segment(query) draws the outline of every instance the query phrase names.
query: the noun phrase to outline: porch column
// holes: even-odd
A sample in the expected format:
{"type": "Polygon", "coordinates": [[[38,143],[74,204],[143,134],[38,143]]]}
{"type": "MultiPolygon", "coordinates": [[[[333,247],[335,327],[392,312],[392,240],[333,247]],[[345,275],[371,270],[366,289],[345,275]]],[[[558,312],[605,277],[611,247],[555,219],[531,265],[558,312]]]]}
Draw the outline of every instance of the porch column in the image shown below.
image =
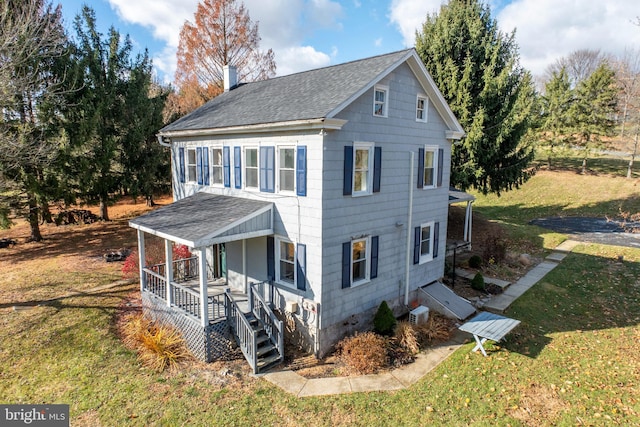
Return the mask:
{"type": "Polygon", "coordinates": [[[242,269],[243,279],[244,293],[248,295],[249,294],[248,287],[247,270],[246,243],[246,239],[242,239],[242,269]]]}
{"type": "Polygon", "coordinates": [[[138,245],[139,265],[139,269],[140,285],[141,293],[147,286],[146,280],[147,278],[145,272],[144,274],[145,260],[146,256],[145,255],[145,241],[144,232],[138,228],[137,233],[138,245]]]}
{"type": "Polygon", "coordinates": [[[464,238],[463,238],[465,242],[471,243],[472,220],[472,201],[467,201],[466,211],[465,218],[464,234],[464,238]]]}
{"type": "Polygon", "coordinates": [[[168,306],[171,306],[172,302],[171,283],[173,276],[173,266],[172,245],[169,240],[165,239],[165,258],[166,266],[165,270],[166,290],[166,301],[168,306]]]}
{"type": "Polygon", "coordinates": [[[199,279],[200,288],[201,310],[201,323],[203,327],[207,326],[209,322],[208,315],[208,302],[207,271],[207,267],[206,248],[201,248],[197,250],[198,257],[199,279]]]}

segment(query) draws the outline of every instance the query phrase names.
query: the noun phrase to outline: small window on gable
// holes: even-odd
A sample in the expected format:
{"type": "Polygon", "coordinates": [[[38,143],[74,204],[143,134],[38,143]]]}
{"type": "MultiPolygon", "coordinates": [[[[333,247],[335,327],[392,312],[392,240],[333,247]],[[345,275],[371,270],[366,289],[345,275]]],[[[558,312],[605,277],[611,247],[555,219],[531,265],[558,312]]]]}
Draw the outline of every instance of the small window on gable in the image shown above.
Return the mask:
{"type": "Polygon", "coordinates": [[[356,143],[354,146],[353,181],[353,195],[364,195],[373,193],[372,192],[373,164],[374,156],[373,150],[374,148],[373,144],[356,143]]]}
{"type": "Polygon", "coordinates": [[[223,170],[224,167],[223,162],[223,150],[220,146],[220,148],[212,148],[211,152],[212,154],[212,172],[211,181],[213,185],[224,185],[223,170]]]}
{"type": "Polygon", "coordinates": [[[294,192],[295,190],[296,163],[295,156],[295,149],[292,147],[284,147],[278,149],[278,185],[279,191],[288,192],[294,192]]]}
{"type": "Polygon", "coordinates": [[[374,86],[374,94],[373,115],[381,117],[387,117],[388,107],[388,87],[379,85],[374,86]]]}
{"type": "Polygon", "coordinates": [[[247,148],[245,151],[245,188],[258,188],[258,152],[257,148],[247,148]]]}
{"type": "Polygon", "coordinates": [[[416,121],[425,122],[427,122],[427,117],[428,99],[423,95],[418,95],[417,97],[416,112],[416,121]]]}
{"type": "Polygon", "coordinates": [[[195,148],[188,148],[187,151],[187,182],[197,182],[197,157],[195,148]]]}

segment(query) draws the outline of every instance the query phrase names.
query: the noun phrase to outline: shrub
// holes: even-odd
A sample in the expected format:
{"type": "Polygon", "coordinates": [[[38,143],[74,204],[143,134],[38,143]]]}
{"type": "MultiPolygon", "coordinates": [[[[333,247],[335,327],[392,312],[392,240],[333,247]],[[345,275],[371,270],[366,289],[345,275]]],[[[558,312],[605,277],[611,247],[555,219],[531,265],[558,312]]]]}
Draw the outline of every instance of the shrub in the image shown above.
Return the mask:
{"type": "Polygon", "coordinates": [[[469,258],[468,263],[469,267],[472,268],[476,269],[481,267],[482,265],[482,258],[478,255],[474,255],[469,258]]]}
{"type": "Polygon", "coordinates": [[[419,350],[419,345],[416,332],[413,327],[409,322],[405,321],[401,321],[397,323],[394,333],[394,338],[397,344],[408,352],[412,355],[418,354],[419,350]]]}
{"type": "Polygon", "coordinates": [[[125,321],[123,331],[125,344],[137,351],[139,358],[144,365],[159,372],[164,370],[168,367],[172,367],[176,366],[178,362],[184,359],[188,356],[183,339],[177,331],[165,325],[159,325],[145,317],[140,312],[129,316],[125,321]]]}
{"type": "Polygon", "coordinates": [[[506,250],[507,252],[506,244],[504,240],[501,236],[497,235],[490,235],[485,238],[484,243],[483,258],[486,260],[491,260],[495,263],[502,262],[506,257],[506,250]]]}
{"type": "Polygon", "coordinates": [[[336,345],[339,359],[346,365],[348,369],[353,371],[357,374],[368,374],[375,373],[380,369],[386,366],[388,362],[387,347],[387,340],[383,337],[373,332],[364,332],[344,339],[336,345]]]}
{"type": "Polygon", "coordinates": [[[485,290],[485,283],[484,278],[481,273],[477,273],[474,277],[471,282],[471,287],[476,290],[483,291],[485,290]]]}
{"type": "Polygon", "coordinates": [[[389,307],[386,301],[383,300],[380,305],[374,317],[373,324],[374,322],[374,330],[378,333],[384,335],[391,335],[396,324],[396,319],[392,311],[389,307]]]}
{"type": "MultiPolygon", "coordinates": [[[[165,261],[164,245],[159,240],[154,240],[149,244],[145,245],[145,262],[147,266],[149,266],[164,263],[165,261]]],[[[123,278],[134,278],[139,276],[139,258],[137,250],[133,250],[125,260],[122,269],[123,278]]],[[[189,249],[186,245],[178,244],[174,244],[172,250],[174,260],[179,259],[190,258],[192,255],[189,249]]]]}
{"type": "Polygon", "coordinates": [[[451,320],[436,313],[430,313],[428,320],[425,324],[415,326],[416,335],[419,343],[424,346],[434,341],[445,341],[451,338],[453,328],[451,320]]]}

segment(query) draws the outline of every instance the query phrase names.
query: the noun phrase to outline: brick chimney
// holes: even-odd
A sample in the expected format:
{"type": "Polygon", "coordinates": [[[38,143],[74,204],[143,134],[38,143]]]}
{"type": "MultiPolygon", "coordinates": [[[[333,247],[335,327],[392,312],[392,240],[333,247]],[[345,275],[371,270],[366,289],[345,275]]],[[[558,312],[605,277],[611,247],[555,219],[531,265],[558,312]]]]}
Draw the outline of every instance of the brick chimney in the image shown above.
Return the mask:
{"type": "Polygon", "coordinates": [[[224,91],[227,92],[235,88],[238,84],[237,79],[237,67],[230,65],[226,65],[223,67],[224,79],[224,91]]]}

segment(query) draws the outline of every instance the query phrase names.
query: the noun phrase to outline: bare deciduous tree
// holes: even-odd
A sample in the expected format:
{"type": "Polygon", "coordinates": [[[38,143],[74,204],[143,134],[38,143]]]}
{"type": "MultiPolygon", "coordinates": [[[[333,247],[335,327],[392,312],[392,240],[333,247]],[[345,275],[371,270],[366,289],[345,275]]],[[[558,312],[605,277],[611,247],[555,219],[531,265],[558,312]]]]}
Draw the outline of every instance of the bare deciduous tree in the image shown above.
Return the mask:
{"type": "Polygon", "coordinates": [[[564,57],[558,59],[552,64],[548,66],[545,72],[546,77],[546,81],[550,81],[554,73],[559,74],[563,67],[567,73],[572,86],[574,88],[581,82],[587,79],[602,63],[610,60],[610,55],[603,53],[599,50],[585,49],[581,49],[575,51],[564,57]]]}
{"type": "Polygon", "coordinates": [[[640,130],[640,49],[625,49],[624,53],[614,62],[616,73],[617,84],[619,88],[619,101],[621,113],[620,122],[620,137],[631,152],[627,170],[627,178],[631,178],[632,170],[638,148],[638,134],[640,130]]]}

